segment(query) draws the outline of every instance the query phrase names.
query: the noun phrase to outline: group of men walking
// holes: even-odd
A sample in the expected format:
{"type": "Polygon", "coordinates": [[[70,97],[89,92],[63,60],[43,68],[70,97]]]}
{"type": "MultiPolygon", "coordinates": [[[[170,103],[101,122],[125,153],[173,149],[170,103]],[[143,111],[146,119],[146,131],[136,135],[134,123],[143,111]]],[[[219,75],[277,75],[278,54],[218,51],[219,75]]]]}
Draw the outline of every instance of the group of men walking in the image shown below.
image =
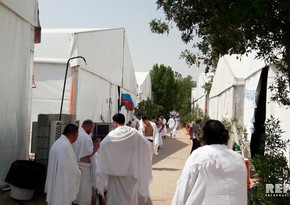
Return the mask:
{"type": "MultiPolygon", "coordinates": [[[[169,122],[157,119],[151,121],[145,116],[137,120],[133,128],[125,125],[125,116],[119,113],[113,116],[114,129],[101,141],[93,141],[90,135],[94,128],[93,120],[85,120],[80,128],[73,124],[68,124],[65,128],[61,137],[52,145],[49,155],[49,159],[45,189],[48,205],[92,205],[92,195],[96,193],[98,197],[96,204],[117,205],[138,205],[138,195],[143,196],[146,200],[149,195],[149,184],[152,179],[152,159],[161,144],[157,144],[156,137],[161,136],[164,128],[168,124],[169,131],[174,138],[174,132],[169,122]]],[[[185,165],[177,185],[172,201],[172,205],[198,204],[217,204],[230,205],[239,204],[243,205],[247,203],[246,186],[246,169],[242,156],[228,149],[226,145],[230,135],[222,123],[216,120],[208,120],[202,130],[203,147],[195,146],[185,165]]],[[[191,124],[191,140],[200,142],[201,133],[198,128],[201,121],[199,120],[191,124]]]]}
{"type": "Polygon", "coordinates": [[[147,199],[149,192],[149,184],[152,179],[152,153],[153,146],[148,143],[154,140],[154,125],[149,129],[146,121],[143,126],[147,127],[144,132],[140,132],[136,129],[131,127],[125,126],[125,118],[123,114],[117,113],[113,118],[114,129],[104,138],[100,144],[97,142],[94,143],[90,135],[94,128],[94,124],[92,120],[85,120],[80,128],[73,124],[70,124],[65,127],[63,134],[52,146],[49,155],[49,159],[45,189],[47,196],[47,201],[49,205],[69,205],[73,204],[84,205],[91,205],[92,201],[92,195],[96,192],[99,199],[95,201],[100,204],[104,203],[108,205],[122,204],[127,205],[134,205],[138,204],[138,194],[147,199]]]}

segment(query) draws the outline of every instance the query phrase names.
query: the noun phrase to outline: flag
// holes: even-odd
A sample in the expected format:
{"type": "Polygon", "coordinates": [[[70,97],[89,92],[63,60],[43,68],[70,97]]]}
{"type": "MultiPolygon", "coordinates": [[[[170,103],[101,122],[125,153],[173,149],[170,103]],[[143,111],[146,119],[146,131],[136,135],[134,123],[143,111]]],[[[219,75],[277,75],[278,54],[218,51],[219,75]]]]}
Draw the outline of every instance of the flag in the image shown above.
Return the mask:
{"type": "Polygon", "coordinates": [[[134,103],[130,95],[131,94],[123,93],[121,95],[121,103],[120,107],[125,106],[126,110],[128,110],[133,111],[134,109],[134,103]]]}

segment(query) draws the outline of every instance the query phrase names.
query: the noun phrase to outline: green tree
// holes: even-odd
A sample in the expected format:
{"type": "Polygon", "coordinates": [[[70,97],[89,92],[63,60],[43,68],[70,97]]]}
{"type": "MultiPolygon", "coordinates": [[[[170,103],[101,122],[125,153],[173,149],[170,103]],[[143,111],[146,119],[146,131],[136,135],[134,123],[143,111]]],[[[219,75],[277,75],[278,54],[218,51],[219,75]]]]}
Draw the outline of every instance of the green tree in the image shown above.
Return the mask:
{"type": "Polygon", "coordinates": [[[175,110],[176,110],[181,114],[179,115],[184,116],[191,111],[191,92],[193,87],[196,87],[196,85],[193,81],[191,76],[188,76],[184,78],[179,74],[180,75],[176,75],[176,83],[178,92],[177,92],[175,104],[175,110]]]}
{"type": "Polygon", "coordinates": [[[170,111],[174,110],[180,113],[181,116],[185,116],[186,114],[190,112],[191,106],[191,91],[194,86],[196,86],[196,82],[192,81],[192,77],[190,76],[183,78],[181,74],[177,72],[172,71],[171,67],[167,67],[163,65],[159,65],[155,64],[150,72],[152,86],[153,98],[153,102],[161,107],[162,107],[160,115],[167,115],[170,111]]]}
{"type": "Polygon", "coordinates": [[[171,67],[167,67],[162,64],[160,65],[155,64],[150,72],[152,88],[153,96],[153,101],[157,104],[162,106],[164,114],[166,114],[173,110],[175,107],[174,108],[176,98],[177,90],[177,85],[176,85],[174,72],[172,71],[171,67]]]}
{"type": "Polygon", "coordinates": [[[271,87],[276,93],[272,99],[285,105],[290,105],[290,93],[286,88],[290,86],[290,17],[290,2],[287,0],[262,0],[234,1],[236,0],[221,1],[199,0],[201,1],[181,0],[157,0],[158,9],[164,9],[166,23],[155,19],[150,22],[151,31],[160,34],[165,32],[168,33],[173,21],[181,32],[181,38],[184,43],[193,43],[193,47],[197,47],[201,53],[195,54],[188,50],[183,51],[181,56],[184,57],[189,65],[202,61],[208,65],[212,65],[221,55],[230,54],[244,54],[253,50],[257,50],[257,57],[265,60],[266,63],[271,63],[276,64],[281,72],[281,75],[276,78],[275,84],[271,87]]]}
{"type": "Polygon", "coordinates": [[[202,121],[200,127],[203,127],[206,121],[207,121],[211,118],[209,116],[202,111],[203,110],[197,107],[194,108],[190,110],[192,111],[188,113],[183,117],[183,123],[188,125],[192,122],[198,119],[201,119],[202,121]]]}
{"type": "Polygon", "coordinates": [[[139,103],[138,104],[134,111],[136,116],[142,115],[140,116],[146,116],[150,119],[157,115],[161,115],[162,113],[162,107],[154,103],[150,100],[148,99],[149,100],[144,100],[139,103]]]}

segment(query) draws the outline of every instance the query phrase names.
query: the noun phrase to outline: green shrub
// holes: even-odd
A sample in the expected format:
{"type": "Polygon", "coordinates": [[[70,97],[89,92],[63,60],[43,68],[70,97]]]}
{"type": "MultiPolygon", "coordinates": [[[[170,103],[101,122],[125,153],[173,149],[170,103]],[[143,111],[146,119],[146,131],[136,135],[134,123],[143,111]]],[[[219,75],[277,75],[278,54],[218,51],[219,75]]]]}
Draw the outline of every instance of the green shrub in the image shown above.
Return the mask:
{"type": "Polygon", "coordinates": [[[264,155],[258,155],[250,161],[254,167],[257,176],[257,180],[253,188],[251,189],[249,197],[250,204],[255,205],[279,205],[290,204],[290,192],[288,197],[266,196],[266,184],[289,184],[289,168],[287,164],[287,160],[285,156],[287,141],[280,138],[283,132],[280,126],[280,120],[274,119],[272,115],[265,123],[265,144],[260,148],[264,150],[264,155]]]}

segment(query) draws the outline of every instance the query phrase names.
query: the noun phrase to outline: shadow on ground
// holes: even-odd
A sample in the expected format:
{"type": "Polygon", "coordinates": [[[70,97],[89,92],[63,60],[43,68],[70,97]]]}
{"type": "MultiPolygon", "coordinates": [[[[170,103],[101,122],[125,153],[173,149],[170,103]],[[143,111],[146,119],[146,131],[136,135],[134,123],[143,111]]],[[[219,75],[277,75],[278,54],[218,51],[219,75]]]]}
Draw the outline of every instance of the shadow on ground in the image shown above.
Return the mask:
{"type": "MultiPolygon", "coordinates": [[[[174,153],[187,146],[188,146],[188,144],[174,138],[166,137],[163,141],[164,144],[158,151],[159,154],[153,156],[153,160],[152,163],[153,165],[164,159],[169,157],[174,154],[174,153]]],[[[191,153],[188,153],[188,157],[190,154],[191,153]]]]}

